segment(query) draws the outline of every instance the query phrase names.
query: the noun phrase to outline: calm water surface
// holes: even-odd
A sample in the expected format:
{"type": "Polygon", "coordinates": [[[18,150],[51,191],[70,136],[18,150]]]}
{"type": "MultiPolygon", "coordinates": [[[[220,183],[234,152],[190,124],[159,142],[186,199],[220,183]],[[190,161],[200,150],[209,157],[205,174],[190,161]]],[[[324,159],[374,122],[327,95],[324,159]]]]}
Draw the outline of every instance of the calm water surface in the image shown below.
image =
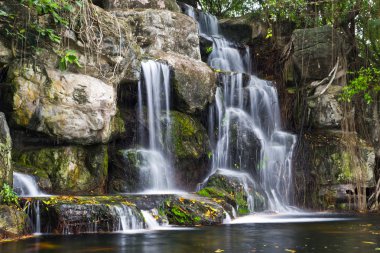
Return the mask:
{"type": "Polygon", "coordinates": [[[37,252],[45,253],[54,252],[61,253],[123,252],[171,253],[169,252],[188,253],[203,252],[207,253],[218,252],[303,252],[358,252],[362,253],[371,252],[380,252],[380,216],[344,217],[339,217],[331,215],[320,217],[307,217],[299,215],[295,217],[284,216],[268,217],[257,216],[253,219],[246,219],[241,222],[257,222],[246,224],[242,223],[225,225],[213,227],[206,227],[191,229],[150,231],[127,234],[91,234],[62,236],[46,235],[16,242],[0,244],[0,253],[37,252]]]}

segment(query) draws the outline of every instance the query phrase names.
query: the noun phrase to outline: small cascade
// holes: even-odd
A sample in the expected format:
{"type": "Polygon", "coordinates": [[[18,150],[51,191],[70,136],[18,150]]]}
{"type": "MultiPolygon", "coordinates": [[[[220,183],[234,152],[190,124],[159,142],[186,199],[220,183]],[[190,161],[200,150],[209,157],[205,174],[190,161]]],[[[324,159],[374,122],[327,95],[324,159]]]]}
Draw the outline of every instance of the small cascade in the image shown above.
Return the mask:
{"type": "Polygon", "coordinates": [[[139,230],[144,229],[144,223],[131,208],[125,205],[115,205],[117,206],[112,206],[113,212],[114,210],[114,215],[118,221],[118,222],[114,223],[117,224],[117,227],[114,227],[114,231],[123,232],[127,232],[133,230],[139,230]]]}
{"type": "Polygon", "coordinates": [[[13,174],[13,186],[15,191],[19,196],[24,197],[35,197],[48,196],[40,190],[35,178],[32,176],[26,174],[15,172],[13,174]]]}
{"type": "Polygon", "coordinates": [[[226,216],[224,220],[223,219],[223,224],[230,224],[232,220],[231,216],[226,212],[225,211],[225,216],[226,216]]]}
{"type": "Polygon", "coordinates": [[[251,58],[249,48],[229,41],[220,34],[216,18],[209,14],[196,11],[190,6],[185,6],[184,10],[199,22],[200,35],[213,41],[213,50],[208,59],[208,63],[212,68],[228,72],[219,75],[221,86],[217,88],[215,103],[210,109],[209,122],[209,132],[213,133],[217,128],[217,135],[211,136],[211,143],[214,143],[213,164],[212,172],[214,173],[221,168],[225,168],[229,171],[238,170],[247,172],[252,176],[258,179],[267,196],[269,211],[288,212],[293,210],[289,208],[292,182],[292,164],[291,160],[296,140],[295,136],[281,130],[281,123],[278,96],[275,88],[269,81],[261,80],[252,74],[251,58]]]}
{"type": "Polygon", "coordinates": [[[218,22],[217,18],[215,16],[199,11],[195,11],[193,7],[183,3],[184,13],[198,21],[199,32],[201,36],[213,42],[213,49],[208,59],[208,65],[215,69],[229,71],[233,71],[241,73],[251,73],[251,59],[249,47],[230,41],[225,38],[220,34],[218,22]]]}
{"type": "Polygon", "coordinates": [[[41,202],[40,200],[34,200],[36,201],[29,202],[26,209],[26,212],[30,218],[30,219],[32,223],[33,233],[37,235],[41,234],[41,212],[40,208],[41,202]]]}
{"type": "Polygon", "coordinates": [[[169,66],[155,61],[142,62],[142,69],[143,77],[139,83],[138,88],[138,115],[140,124],[139,129],[139,144],[145,148],[137,150],[140,163],[140,184],[144,185],[144,189],[150,191],[162,191],[174,189],[173,180],[171,180],[171,167],[170,156],[164,147],[164,143],[170,146],[170,121],[170,71],[169,66]],[[163,123],[166,126],[163,133],[163,123]],[[147,127],[148,133],[145,132],[147,127]]]}
{"type": "Polygon", "coordinates": [[[160,225],[150,212],[145,210],[143,210],[141,211],[143,216],[148,229],[150,229],[152,230],[160,228],[160,225]]]}

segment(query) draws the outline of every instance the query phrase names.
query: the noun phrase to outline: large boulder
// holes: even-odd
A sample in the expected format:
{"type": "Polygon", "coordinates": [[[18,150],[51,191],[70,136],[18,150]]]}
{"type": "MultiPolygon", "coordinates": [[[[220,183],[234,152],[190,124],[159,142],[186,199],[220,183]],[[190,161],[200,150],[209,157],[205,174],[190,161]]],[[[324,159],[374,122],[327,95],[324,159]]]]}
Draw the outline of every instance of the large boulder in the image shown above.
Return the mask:
{"type": "Polygon", "coordinates": [[[194,190],[197,183],[201,181],[207,174],[211,164],[211,148],[209,138],[206,130],[199,121],[183,113],[172,111],[170,114],[171,121],[169,125],[165,125],[164,128],[170,127],[169,138],[163,137],[164,142],[168,140],[171,143],[164,143],[164,144],[172,155],[174,160],[175,178],[176,183],[182,188],[188,190],[194,190]]]}
{"type": "Polygon", "coordinates": [[[349,51],[347,45],[345,37],[340,31],[328,26],[323,27],[294,30],[291,40],[284,50],[282,57],[284,64],[284,80],[288,86],[291,86],[288,91],[297,94],[296,96],[302,99],[294,99],[288,103],[295,103],[293,111],[297,112],[292,115],[295,125],[303,127],[319,128],[340,129],[344,111],[339,99],[342,87],[347,84],[346,76],[347,72],[347,55],[349,51]]]}
{"type": "MultiPolygon", "coordinates": [[[[309,110],[308,113],[308,117],[309,121],[308,124],[314,128],[340,128],[342,122],[344,109],[341,101],[339,101],[341,94],[342,90],[342,86],[332,85],[324,94],[308,101],[307,105],[309,110]]],[[[315,92],[315,94],[319,94],[324,87],[318,87],[315,92]]]]}
{"type": "MultiPolygon", "coordinates": [[[[0,22],[0,32],[2,39],[12,46],[12,53],[17,58],[33,58],[42,59],[49,68],[57,68],[63,60],[75,56],[82,68],[76,64],[68,64],[67,68],[73,72],[92,76],[116,87],[121,81],[138,81],[140,69],[140,49],[135,40],[131,28],[128,23],[118,19],[111,13],[88,2],[83,3],[85,7],[72,3],[72,12],[59,13],[63,20],[70,23],[70,28],[64,28],[55,24],[52,15],[40,15],[35,8],[30,8],[16,0],[10,0],[3,4],[2,9],[14,18],[4,17],[0,22]],[[37,23],[48,32],[43,35],[32,26],[37,23]],[[15,35],[20,30],[27,29],[27,33],[15,35]],[[54,43],[58,39],[66,43],[54,43]],[[18,43],[25,40],[27,43],[18,43]]],[[[7,56],[9,51],[3,51],[7,56]]]]}
{"type": "Polygon", "coordinates": [[[5,116],[1,111],[0,114],[0,190],[5,182],[9,185],[12,185],[13,176],[12,175],[11,152],[12,148],[12,142],[9,129],[8,126],[5,116]]]}
{"type": "Polygon", "coordinates": [[[8,72],[8,80],[11,85],[12,95],[7,98],[10,109],[12,123],[18,126],[46,134],[55,139],[70,143],[86,144],[103,143],[108,142],[112,134],[112,120],[116,113],[116,94],[114,88],[98,79],[85,75],[62,72],[31,63],[27,64],[23,64],[16,62],[10,68],[8,72]]]}
{"type": "MultiPolygon", "coordinates": [[[[294,30],[291,40],[293,53],[291,57],[292,69],[296,74],[298,79],[305,83],[308,83],[308,81],[321,80],[328,76],[335,65],[338,58],[339,58],[339,71],[346,72],[347,68],[346,58],[347,50],[344,37],[339,31],[327,26],[322,27],[294,30]]],[[[338,80],[342,85],[345,81],[345,77],[344,80],[338,80]]]]}
{"type": "Polygon", "coordinates": [[[252,43],[256,39],[260,38],[262,39],[266,37],[268,28],[263,22],[259,21],[248,14],[248,15],[243,16],[235,18],[226,18],[219,21],[220,28],[223,35],[230,40],[244,44],[248,44],[252,43]]]}
{"type": "Polygon", "coordinates": [[[52,185],[52,194],[76,194],[80,195],[93,194],[103,194],[106,190],[106,184],[108,173],[108,154],[106,146],[92,146],[88,147],[74,146],[43,148],[28,150],[14,150],[13,160],[17,170],[40,177],[40,182],[46,179],[50,181],[52,185]]]}
{"type": "Polygon", "coordinates": [[[133,10],[129,11],[115,11],[114,13],[119,19],[128,21],[131,27],[134,27],[134,35],[137,40],[137,42],[144,52],[148,54],[154,50],[161,50],[165,52],[172,52],[184,55],[197,60],[200,60],[200,55],[198,33],[197,25],[193,19],[183,14],[168,11],[147,9],[149,10],[137,11],[133,10]]]}
{"type": "Polygon", "coordinates": [[[179,8],[176,2],[176,0],[95,0],[94,3],[95,4],[99,6],[108,10],[119,9],[125,10],[126,9],[148,9],[169,10],[175,12],[179,12],[179,8]]]}
{"type": "Polygon", "coordinates": [[[173,70],[174,75],[172,81],[174,93],[174,107],[175,109],[185,113],[192,114],[200,112],[206,109],[207,105],[213,101],[216,89],[216,75],[206,63],[192,59],[183,55],[173,53],[157,52],[152,52],[152,55],[167,63],[173,70]]]}
{"type": "Polygon", "coordinates": [[[266,207],[266,195],[259,185],[246,173],[236,172],[224,169],[217,169],[202,185],[202,189],[197,193],[203,196],[221,199],[234,207],[239,215],[245,215],[251,212],[263,211],[266,207]]]}
{"type": "Polygon", "coordinates": [[[356,187],[360,185],[363,189],[375,186],[374,167],[375,169],[375,155],[374,148],[370,146],[367,142],[360,138],[354,133],[344,133],[340,131],[323,130],[304,133],[306,134],[300,138],[300,142],[295,151],[294,158],[294,164],[297,193],[296,193],[299,204],[311,207],[325,207],[333,205],[330,200],[333,194],[335,200],[342,202],[342,197],[337,195],[346,192],[347,196],[346,200],[348,203],[349,195],[358,190],[356,187]],[[329,204],[324,201],[327,200],[329,204]]]}
{"type": "Polygon", "coordinates": [[[7,239],[18,238],[31,233],[31,223],[29,218],[25,212],[14,207],[2,205],[0,205],[0,240],[7,239]]]}

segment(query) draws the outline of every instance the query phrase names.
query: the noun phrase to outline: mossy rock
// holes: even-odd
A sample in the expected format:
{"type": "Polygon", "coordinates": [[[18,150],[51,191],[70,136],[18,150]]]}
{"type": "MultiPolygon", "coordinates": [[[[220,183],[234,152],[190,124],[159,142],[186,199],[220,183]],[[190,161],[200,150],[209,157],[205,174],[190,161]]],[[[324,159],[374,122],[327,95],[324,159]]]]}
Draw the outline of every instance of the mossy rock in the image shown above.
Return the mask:
{"type": "Polygon", "coordinates": [[[81,195],[90,194],[100,194],[105,192],[107,175],[108,175],[108,155],[107,146],[90,146],[86,147],[76,146],[68,146],[64,147],[47,147],[38,149],[26,150],[18,150],[14,152],[13,160],[16,165],[23,168],[29,173],[43,178],[47,175],[51,182],[52,186],[52,193],[57,194],[77,194],[81,195]]]}
{"type": "Polygon", "coordinates": [[[170,225],[187,226],[194,226],[203,225],[205,226],[222,224],[225,217],[225,211],[222,206],[214,202],[207,198],[203,198],[196,196],[182,197],[176,197],[168,199],[164,204],[163,210],[167,217],[170,225]]]}
{"type": "Polygon", "coordinates": [[[246,215],[253,211],[263,211],[266,207],[266,199],[263,191],[258,184],[257,184],[250,178],[248,174],[236,172],[231,173],[224,170],[218,170],[212,175],[211,175],[198,193],[203,196],[221,199],[235,208],[238,215],[246,215]]]}
{"type": "Polygon", "coordinates": [[[197,183],[199,182],[207,175],[211,160],[210,161],[211,148],[209,138],[206,130],[198,120],[188,115],[175,111],[170,111],[170,124],[167,122],[163,122],[164,127],[163,132],[165,134],[167,129],[170,128],[170,134],[169,138],[163,137],[164,146],[167,147],[174,160],[174,163],[176,182],[181,186],[187,190],[194,190],[197,183]]]}
{"type": "Polygon", "coordinates": [[[14,207],[8,206],[0,206],[0,240],[2,239],[15,238],[23,236],[31,233],[31,223],[26,213],[14,207]]]}
{"type": "Polygon", "coordinates": [[[150,178],[143,177],[141,171],[141,166],[146,162],[143,152],[146,152],[146,150],[132,149],[128,149],[124,150],[118,150],[113,156],[112,160],[112,165],[110,169],[109,184],[109,193],[122,193],[139,192],[144,190],[150,183],[150,178]]]}
{"type": "MultiPolygon", "coordinates": [[[[68,196],[55,196],[47,198],[34,198],[33,200],[25,199],[24,205],[28,205],[32,214],[36,213],[36,207],[39,205],[41,221],[41,232],[52,232],[58,234],[76,234],[92,232],[112,232],[121,230],[120,224],[121,215],[125,215],[127,219],[134,220],[137,227],[141,229],[145,228],[144,218],[141,212],[135,204],[120,196],[98,196],[90,197],[68,196]]],[[[132,226],[132,222],[127,223],[132,226]]]]}

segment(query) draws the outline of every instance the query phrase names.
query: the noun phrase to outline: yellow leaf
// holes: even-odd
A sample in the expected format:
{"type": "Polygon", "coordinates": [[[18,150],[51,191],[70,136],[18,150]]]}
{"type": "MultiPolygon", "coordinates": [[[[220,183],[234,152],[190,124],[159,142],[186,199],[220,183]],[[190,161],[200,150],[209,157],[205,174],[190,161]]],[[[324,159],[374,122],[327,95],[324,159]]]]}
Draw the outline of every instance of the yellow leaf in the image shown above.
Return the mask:
{"type": "Polygon", "coordinates": [[[286,252],[295,253],[296,253],[296,250],[290,249],[285,249],[286,252]]]}
{"type": "Polygon", "coordinates": [[[225,251],[221,249],[218,249],[214,252],[216,253],[220,253],[225,251]]]}
{"type": "Polygon", "coordinates": [[[368,241],[362,241],[362,243],[367,244],[372,244],[370,245],[376,244],[376,243],[368,241]]]}

